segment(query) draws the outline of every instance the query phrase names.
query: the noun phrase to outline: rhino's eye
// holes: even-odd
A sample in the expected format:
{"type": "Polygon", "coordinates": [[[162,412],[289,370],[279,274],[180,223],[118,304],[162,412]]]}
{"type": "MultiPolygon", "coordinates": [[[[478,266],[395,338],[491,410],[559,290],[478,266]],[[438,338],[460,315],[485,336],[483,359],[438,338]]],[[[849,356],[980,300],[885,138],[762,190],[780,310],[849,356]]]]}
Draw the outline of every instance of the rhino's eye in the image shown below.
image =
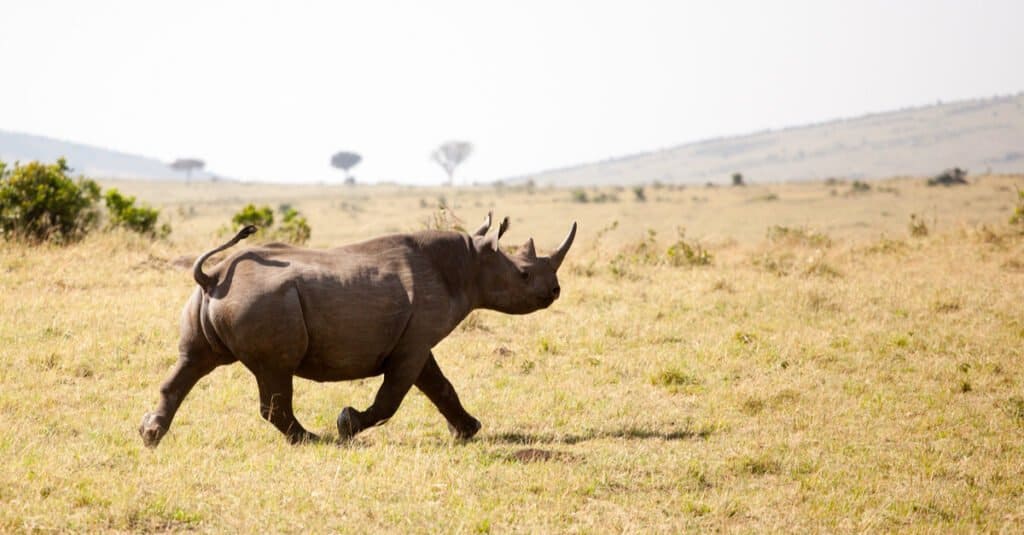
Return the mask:
{"type": "Polygon", "coordinates": [[[528,281],[530,277],[530,273],[527,271],[520,271],[520,276],[523,281],[528,281]]]}

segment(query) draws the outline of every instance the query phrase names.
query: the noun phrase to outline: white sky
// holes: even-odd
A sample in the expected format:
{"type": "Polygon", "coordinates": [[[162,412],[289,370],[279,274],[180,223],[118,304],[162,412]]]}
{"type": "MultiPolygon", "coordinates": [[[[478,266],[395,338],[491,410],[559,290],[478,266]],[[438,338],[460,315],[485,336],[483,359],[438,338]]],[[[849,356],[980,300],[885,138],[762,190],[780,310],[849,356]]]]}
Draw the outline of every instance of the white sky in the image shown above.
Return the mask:
{"type": "Polygon", "coordinates": [[[445,175],[428,157],[433,148],[449,138],[472,141],[477,150],[457,172],[457,181],[489,180],[721,136],[950,100],[1024,91],[1024,1],[620,1],[237,1],[0,1],[0,129],[32,133],[161,158],[200,157],[217,174],[250,180],[338,181],[342,174],[328,165],[331,154],[339,150],[359,151],[365,159],[354,171],[359,180],[438,184],[445,175]]]}

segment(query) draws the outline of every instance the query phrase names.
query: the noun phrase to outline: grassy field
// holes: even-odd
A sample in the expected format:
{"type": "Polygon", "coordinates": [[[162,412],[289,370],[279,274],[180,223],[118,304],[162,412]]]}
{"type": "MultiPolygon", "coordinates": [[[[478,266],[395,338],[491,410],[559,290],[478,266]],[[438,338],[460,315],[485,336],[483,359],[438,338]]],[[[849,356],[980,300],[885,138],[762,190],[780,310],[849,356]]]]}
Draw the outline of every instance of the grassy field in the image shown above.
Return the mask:
{"type": "MultiPolygon", "coordinates": [[[[465,189],[198,184],[106,183],[160,207],[175,231],[166,241],[106,232],[65,248],[0,243],[0,531],[431,532],[930,531],[1024,531],[1024,303],[1024,234],[1007,224],[1024,177],[982,177],[961,188],[928,188],[917,178],[874,182],[870,191],[856,192],[850,183],[811,183],[727,188],[645,189],[646,202],[637,202],[633,190],[584,191],[588,198],[617,196],[618,202],[574,202],[568,190],[465,189]],[[171,261],[220,244],[231,214],[247,202],[293,205],[309,217],[314,248],[423,227],[433,218],[440,198],[471,227],[490,210],[513,219],[503,243],[516,244],[533,235],[542,251],[557,244],[575,219],[581,230],[560,274],[563,296],[552,308],[522,318],[477,311],[434,351],[466,406],[485,426],[476,439],[464,445],[451,441],[442,416],[414,389],[391,422],[359,435],[353,443],[292,446],[259,416],[256,382],[240,364],[220,368],[196,385],[158,449],[146,450],[135,430],[143,413],[156,405],[159,385],[176,360],[178,313],[195,282],[171,261]]],[[[342,406],[367,407],[380,380],[325,384],[296,380],[297,417],[313,432],[336,437],[335,419],[342,406]]]]}

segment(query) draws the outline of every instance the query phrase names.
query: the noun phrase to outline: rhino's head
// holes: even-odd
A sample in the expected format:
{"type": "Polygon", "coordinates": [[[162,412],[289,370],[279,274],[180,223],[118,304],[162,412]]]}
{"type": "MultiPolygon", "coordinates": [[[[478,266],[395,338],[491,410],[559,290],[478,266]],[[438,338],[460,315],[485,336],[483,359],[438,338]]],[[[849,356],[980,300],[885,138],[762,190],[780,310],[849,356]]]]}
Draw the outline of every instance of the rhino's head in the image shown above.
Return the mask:
{"type": "Polygon", "coordinates": [[[514,254],[510,255],[501,250],[497,242],[508,228],[508,218],[504,219],[496,232],[488,235],[492,216],[488,214],[484,224],[473,233],[472,237],[479,264],[478,285],[482,307],[512,314],[526,314],[549,306],[560,296],[560,288],[556,273],[573,242],[576,230],[575,221],[561,245],[549,256],[538,256],[532,238],[526,241],[514,254]]]}

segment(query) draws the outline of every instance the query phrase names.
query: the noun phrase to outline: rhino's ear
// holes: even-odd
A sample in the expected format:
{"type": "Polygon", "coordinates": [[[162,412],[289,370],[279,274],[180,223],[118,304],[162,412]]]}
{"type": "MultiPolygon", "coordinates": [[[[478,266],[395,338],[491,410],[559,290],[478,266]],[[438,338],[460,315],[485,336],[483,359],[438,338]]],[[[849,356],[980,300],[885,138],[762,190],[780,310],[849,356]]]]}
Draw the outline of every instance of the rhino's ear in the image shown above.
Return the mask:
{"type": "Polygon", "coordinates": [[[492,212],[489,211],[483,224],[475,230],[472,234],[474,236],[485,236],[489,230],[491,226],[492,222],[492,212]]]}
{"type": "Polygon", "coordinates": [[[473,240],[474,246],[477,252],[482,252],[487,250],[495,252],[499,251],[498,242],[500,235],[496,232],[489,235],[479,236],[473,236],[473,240]]]}
{"type": "Polygon", "coordinates": [[[500,224],[497,236],[497,239],[500,239],[508,229],[510,225],[509,217],[505,216],[500,224]]]}

